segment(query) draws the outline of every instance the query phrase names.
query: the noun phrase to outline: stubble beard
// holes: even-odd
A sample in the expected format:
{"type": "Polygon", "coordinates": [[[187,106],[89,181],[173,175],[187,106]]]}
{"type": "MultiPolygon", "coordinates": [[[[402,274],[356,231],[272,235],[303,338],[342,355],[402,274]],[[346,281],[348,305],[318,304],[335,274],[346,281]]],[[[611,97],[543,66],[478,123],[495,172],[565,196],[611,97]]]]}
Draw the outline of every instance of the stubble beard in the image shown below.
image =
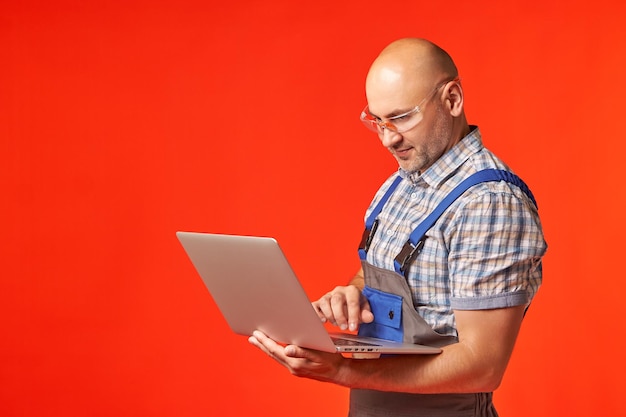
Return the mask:
{"type": "Polygon", "coordinates": [[[409,159],[402,159],[394,154],[402,170],[410,173],[418,172],[422,173],[436,162],[447,150],[451,139],[452,129],[452,120],[444,114],[440,106],[438,106],[435,120],[433,126],[425,136],[428,140],[422,141],[423,146],[418,147],[414,145],[413,150],[414,156],[409,159]]]}

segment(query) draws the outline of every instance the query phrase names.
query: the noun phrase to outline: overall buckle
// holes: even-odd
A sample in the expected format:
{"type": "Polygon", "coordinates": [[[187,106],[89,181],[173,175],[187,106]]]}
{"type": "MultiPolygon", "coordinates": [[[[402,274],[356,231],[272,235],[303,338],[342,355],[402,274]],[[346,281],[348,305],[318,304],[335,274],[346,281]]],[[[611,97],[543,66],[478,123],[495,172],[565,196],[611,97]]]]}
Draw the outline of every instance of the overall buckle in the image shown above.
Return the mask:
{"type": "Polygon", "coordinates": [[[409,265],[417,256],[421,251],[424,245],[425,239],[426,241],[426,236],[423,236],[414,246],[409,239],[404,245],[402,249],[396,258],[395,257],[396,270],[405,274],[407,269],[409,265]]]}

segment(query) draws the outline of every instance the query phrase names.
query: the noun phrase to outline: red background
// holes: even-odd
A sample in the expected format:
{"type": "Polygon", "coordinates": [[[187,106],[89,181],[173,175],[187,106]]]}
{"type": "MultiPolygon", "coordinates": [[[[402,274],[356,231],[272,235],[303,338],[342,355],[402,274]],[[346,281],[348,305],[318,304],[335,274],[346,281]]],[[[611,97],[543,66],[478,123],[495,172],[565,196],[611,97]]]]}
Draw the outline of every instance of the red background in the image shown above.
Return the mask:
{"type": "Polygon", "coordinates": [[[4,1],[0,5],[0,137],[1,231],[0,332],[0,416],[71,416],[148,415],[153,416],[346,415],[347,389],[296,378],[230,332],[174,236],[177,230],[269,235],[278,238],[312,299],[345,280],[359,267],[355,249],[361,234],[363,213],[376,188],[397,167],[394,160],[360,124],[357,117],[365,102],[363,83],[368,66],[381,48],[398,37],[421,36],[437,42],[454,56],[463,78],[469,121],[481,125],[485,142],[525,179],[537,197],[550,248],[544,262],[545,282],[528,314],[503,385],[496,393],[496,402],[503,416],[626,416],[622,394],[625,366],[622,334],[624,206],[623,155],[625,12],[624,2],[477,1],[429,2],[322,1],[301,3],[283,0],[214,2],[186,1],[4,1]]]}

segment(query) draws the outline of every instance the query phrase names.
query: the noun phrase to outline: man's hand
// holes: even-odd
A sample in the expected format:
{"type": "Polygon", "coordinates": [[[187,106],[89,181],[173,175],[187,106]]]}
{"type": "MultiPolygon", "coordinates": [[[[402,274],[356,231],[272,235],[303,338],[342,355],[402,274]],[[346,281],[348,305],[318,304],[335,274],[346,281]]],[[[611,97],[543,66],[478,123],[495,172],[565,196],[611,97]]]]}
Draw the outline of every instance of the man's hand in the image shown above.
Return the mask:
{"type": "Polygon", "coordinates": [[[327,382],[333,382],[338,384],[342,384],[341,378],[341,372],[344,364],[348,359],[344,358],[340,353],[329,353],[303,348],[293,345],[289,345],[284,347],[268,337],[260,331],[256,331],[248,339],[251,344],[257,347],[286,368],[294,375],[327,382]]]}
{"type": "Polygon", "coordinates": [[[349,285],[347,286],[339,286],[334,289],[323,296],[318,300],[312,303],[315,310],[320,318],[323,322],[327,321],[337,326],[342,330],[356,331],[360,323],[368,323],[373,321],[374,317],[371,311],[369,303],[366,298],[362,295],[361,290],[357,285],[349,285]]]}

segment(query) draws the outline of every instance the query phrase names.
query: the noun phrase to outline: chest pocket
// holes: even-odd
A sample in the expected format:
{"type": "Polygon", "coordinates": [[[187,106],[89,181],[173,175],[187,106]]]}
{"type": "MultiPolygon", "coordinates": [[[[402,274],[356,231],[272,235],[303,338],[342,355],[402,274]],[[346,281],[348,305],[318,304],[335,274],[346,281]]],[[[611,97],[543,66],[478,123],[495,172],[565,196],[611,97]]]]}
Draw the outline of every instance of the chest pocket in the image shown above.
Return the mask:
{"type": "Polygon", "coordinates": [[[402,297],[397,295],[388,293],[367,286],[363,289],[362,293],[368,300],[372,312],[374,316],[374,321],[370,323],[362,323],[359,327],[359,335],[378,338],[398,342],[403,342],[402,313],[402,297]]]}

